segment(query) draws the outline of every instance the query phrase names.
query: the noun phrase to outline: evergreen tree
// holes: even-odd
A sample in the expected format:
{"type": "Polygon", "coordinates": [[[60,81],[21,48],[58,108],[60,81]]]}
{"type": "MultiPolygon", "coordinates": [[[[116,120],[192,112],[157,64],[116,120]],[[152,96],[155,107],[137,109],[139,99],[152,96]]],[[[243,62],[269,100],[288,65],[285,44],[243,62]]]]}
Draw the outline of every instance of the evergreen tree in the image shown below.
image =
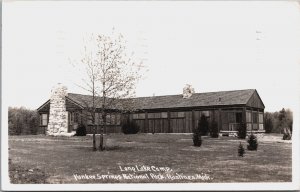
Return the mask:
{"type": "Polygon", "coordinates": [[[199,147],[202,145],[202,140],[201,135],[198,129],[194,129],[193,132],[194,132],[193,135],[193,140],[194,146],[199,147]]]}
{"type": "Polygon", "coordinates": [[[198,125],[199,133],[202,135],[206,135],[208,134],[209,124],[205,115],[201,115],[200,121],[199,121],[198,125]]]}
{"type": "Polygon", "coordinates": [[[247,140],[248,144],[247,149],[250,150],[257,150],[258,144],[257,138],[254,134],[250,133],[252,134],[249,136],[248,142],[247,140]]]}
{"type": "Polygon", "coordinates": [[[214,120],[213,120],[210,125],[210,136],[214,138],[218,138],[219,134],[218,129],[218,125],[216,121],[214,120]]]}
{"type": "Polygon", "coordinates": [[[245,152],[243,145],[242,146],[241,141],[238,148],[238,155],[241,157],[243,157],[245,152]]]}
{"type": "Polygon", "coordinates": [[[246,137],[246,123],[240,123],[240,124],[238,128],[238,138],[243,139],[247,138],[246,137]]]}

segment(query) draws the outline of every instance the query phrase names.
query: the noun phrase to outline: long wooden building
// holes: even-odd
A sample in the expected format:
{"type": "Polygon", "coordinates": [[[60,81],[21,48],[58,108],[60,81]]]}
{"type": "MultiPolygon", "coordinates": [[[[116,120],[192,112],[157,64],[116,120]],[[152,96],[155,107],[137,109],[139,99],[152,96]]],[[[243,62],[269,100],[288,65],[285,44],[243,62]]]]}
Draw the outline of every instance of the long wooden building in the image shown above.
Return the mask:
{"type": "MultiPolygon", "coordinates": [[[[129,118],[134,121],[139,125],[141,133],[191,133],[193,129],[198,125],[201,115],[205,115],[209,121],[216,120],[220,132],[235,132],[240,123],[247,123],[247,131],[253,131],[264,132],[264,127],[263,123],[265,107],[258,93],[255,89],[249,89],[245,90],[223,91],[217,92],[195,93],[186,99],[183,95],[171,95],[133,98],[132,100],[137,110],[133,113],[125,115],[112,110],[107,117],[108,125],[104,133],[120,133],[123,118],[129,118]]],[[[83,114],[87,114],[86,108],[92,105],[92,97],[88,95],[84,95],[71,93],[66,93],[61,100],[56,103],[61,103],[64,112],[62,116],[67,125],[67,132],[71,132],[77,129],[78,125],[82,124],[86,125],[87,133],[92,133],[92,120],[84,118],[83,114]]],[[[51,129],[49,119],[56,122],[59,115],[55,114],[51,117],[51,107],[56,105],[50,102],[55,99],[52,98],[37,109],[40,115],[40,133],[47,133],[51,129]]],[[[100,116],[101,98],[96,98],[96,105],[99,109],[96,115],[96,124],[101,125],[101,120],[100,116]]],[[[54,127],[59,128],[56,124],[54,127]]]]}

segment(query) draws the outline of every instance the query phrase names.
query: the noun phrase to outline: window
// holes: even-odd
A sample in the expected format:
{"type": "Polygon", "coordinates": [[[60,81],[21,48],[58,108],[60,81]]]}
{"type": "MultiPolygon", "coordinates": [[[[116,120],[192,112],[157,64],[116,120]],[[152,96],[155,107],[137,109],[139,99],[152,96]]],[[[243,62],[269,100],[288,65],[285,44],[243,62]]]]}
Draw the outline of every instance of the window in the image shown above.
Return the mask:
{"type": "Polygon", "coordinates": [[[148,113],[148,118],[151,119],[155,118],[155,113],[148,113]]]}
{"type": "Polygon", "coordinates": [[[168,113],[166,112],[162,112],[161,114],[161,118],[168,118],[168,113]]]}
{"type": "Polygon", "coordinates": [[[235,120],[235,116],[234,112],[228,112],[228,119],[229,123],[235,123],[236,121],[235,120]]]}
{"type": "Polygon", "coordinates": [[[235,113],[236,117],[236,123],[242,123],[243,119],[242,121],[242,113],[237,112],[239,113],[235,113]]]}
{"type": "Polygon", "coordinates": [[[116,124],[119,125],[121,124],[121,118],[120,114],[116,114],[116,124]]]}
{"type": "Polygon", "coordinates": [[[111,123],[111,116],[112,115],[108,114],[106,116],[106,121],[107,125],[110,125],[111,123]]]}
{"type": "Polygon", "coordinates": [[[258,123],[258,117],[256,116],[258,116],[257,112],[253,112],[253,123],[258,123]]]}
{"type": "Polygon", "coordinates": [[[184,118],[185,116],[185,112],[170,112],[170,117],[173,118],[184,118]]]}
{"type": "Polygon", "coordinates": [[[138,119],[138,114],[133,114],[133,119],[138,119]]]}
{"type": "Polygon", "coordinates": [[[182,118],[185,117],[185,113],[183,112],[178,112],[178,117],[182,118]]]}
{"type": "Polygon", "coordinates": [[[87,123],[88,125],[92,125],[93,124],[92,119],[92,115],[93,114],[89,113],[87,115],[87,123]]]}
{"type": "Polygon", "coordinates": [[[259,113],[259,123],[263,123],[263,113],[259,113]]]}
{"type": "Polygon", "coordinates": [[[116,118],[115,114],[111,114],[111,124],[114,125],[116,124],[115,118],[116,118]]]}
{"type": "Polygon", "coordinates": [[[246,120],[247,122],[251,122],[252,120],[251,111],[247,111],[246,114],[246,120]]]}
{"type": "Polygon", "coordinates": [[[133,119],[145,119],[145,113],[135,113],[137,114],[133,114],[133,119]]]}
{"type": "Polygon", "coordinates": [[[145,119],[145,113],[139,113],[138,116],[139,119],[145,119]]]}
{"type": "Polygon", "coordinates": [[[48,122],[48,114],[41,114],[40,119],[41,120],[40,123],[41,126],[47,126],[48,122]]]}
{"type": "Polygon", "coordinates": [[[178,117],[178,113],[176,112],[170,112],[170,117],[173,118],[177,118],[178,117]]]}

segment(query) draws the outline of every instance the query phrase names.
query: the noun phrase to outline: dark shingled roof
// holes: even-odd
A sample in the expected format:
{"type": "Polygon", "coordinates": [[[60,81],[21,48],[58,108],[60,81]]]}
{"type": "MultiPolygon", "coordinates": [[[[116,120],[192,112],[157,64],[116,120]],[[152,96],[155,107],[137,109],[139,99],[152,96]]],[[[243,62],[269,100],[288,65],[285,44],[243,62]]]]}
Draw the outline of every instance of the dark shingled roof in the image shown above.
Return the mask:
{"type": "MultiPolygon", "coordinates": [[[[223,91],[217,92],[195,93],[189,98],[183,98],[182,94],[178,95],[155,96],[151,97],[143,97],[133,98],[132,100],[134,103],[136,109],[161,109],[172,108],[195,107],[202,107],[215,106],[238,105],[246,105],[249,100],[256,90],[254,89],[248,89],[246,90],[223,91]]],[[[88,95],[83,95],[79,94],[69,93],[67,97],[84,107],[92,105],[92,96],[88,95]]],[[[101,98],[97,96],[96,101],[97,107],[101,108],[101,98]]]]}

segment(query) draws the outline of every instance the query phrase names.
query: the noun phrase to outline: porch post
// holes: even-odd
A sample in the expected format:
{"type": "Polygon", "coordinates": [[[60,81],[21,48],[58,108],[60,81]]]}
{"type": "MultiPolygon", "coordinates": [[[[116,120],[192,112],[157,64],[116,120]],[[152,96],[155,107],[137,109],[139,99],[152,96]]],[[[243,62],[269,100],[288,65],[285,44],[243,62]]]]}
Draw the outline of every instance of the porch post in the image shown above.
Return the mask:
{"type": "Polygon", "coordinates": [[[196,128],[195,127],[195,114],[193,109],[192,112],[192,130],[193,132],[196,128]]]}
{"type": "Polygon", "coordinates": [[[144,132],[147,133],[148,133],[148,125],[149,127],[148,118],[148,113],[146,110],[145,115],[145,128],[144,132]]]}
{"type": "Polygon", "coordinates": [[[222,118],[221,114],[222,116],[222,111],[220,107],[218,110],[218,133],[220,133],[220,131],[222,128],[222,118]]]}
{"type": "Polygon", "coordinates": [[[171,123],[170,120],[171,122],[170,117],[170,111],[167,111],[168,125],[168,133],[171,133],[171,123]]]}

